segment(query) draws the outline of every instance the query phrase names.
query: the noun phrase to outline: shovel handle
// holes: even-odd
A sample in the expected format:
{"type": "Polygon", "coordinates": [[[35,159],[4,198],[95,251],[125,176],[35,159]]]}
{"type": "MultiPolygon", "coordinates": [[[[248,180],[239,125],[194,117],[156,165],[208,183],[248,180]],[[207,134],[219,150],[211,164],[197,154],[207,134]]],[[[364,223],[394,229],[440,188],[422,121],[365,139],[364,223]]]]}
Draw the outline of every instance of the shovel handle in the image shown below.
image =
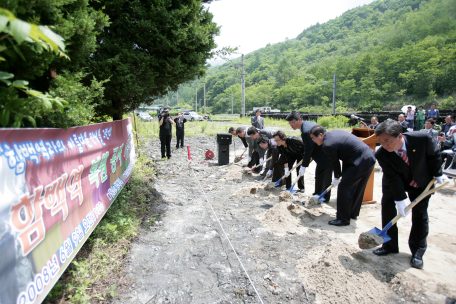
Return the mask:
{"type": "MultiPolygon", "coordinates": [[[[260,167],[259,163],[258,165],[255,165],[255,166],[251,168],[251,171],[258,167],[259,165],[260,167]]],[[[272,157],[273,156],[270,157],[267,159],[263,161],[265,162],[269,161],[272,157]]]]}
{"type": "MultiPolygon", "coordinates": [[[[290,175],[292,171],[302,164],[302,160],[294,166],[290,171],[289,169],[290,175]]],[[[286,174],[282,176],[280,180],[281,180],[286,177],[287,177],[286,174]]]]}
{"type": "MultiPolygon", "coordinates": [[[[429,190],[429,189],[436,181],[435,177],[427,186],[423,192],[412,202],[405,208],[405,214],[409,211],[417,204],[423,199],[429,195],[441,189],[448,184],[448,181],[446,181],[442,184],[433,188],[434,189],[429,190]]],[[[403,215],[399,214],[391,221],[392,225],[394,225],[402,216],[403,215]]]]}

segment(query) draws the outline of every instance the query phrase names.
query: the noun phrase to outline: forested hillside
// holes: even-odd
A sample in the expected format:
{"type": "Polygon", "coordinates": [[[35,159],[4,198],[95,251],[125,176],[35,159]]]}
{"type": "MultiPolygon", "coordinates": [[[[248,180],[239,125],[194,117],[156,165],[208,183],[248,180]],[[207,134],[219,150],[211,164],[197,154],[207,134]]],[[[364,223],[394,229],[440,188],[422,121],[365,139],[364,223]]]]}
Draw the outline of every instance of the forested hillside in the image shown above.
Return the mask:
{"type": "MultiPolygon", "coordinates": [[[[442,108],[455,107],[454,100],[456,89],[456,0],[383,0],[353,9],[324,24],[317,24],[306,29],[295,39],[267,46],[245,56],[246,76],[246,111],[256,106],[270,106],[284,111],[294,109],[311,112],[329,112],[331,108],[333,74],[337,72],[337,96],[336,111],[341,112],[350,108],[358,110],[384,110],[395,104],[440,102],[442,108]]],[[[240,113],[241,102],[240,69],[235,70],[232,61],[209,70],[207,76],[179,88],[179,104],[195,105],[195,87],[198,86],[198,100],[203,98],[203,81],[206,81],[206,100],[210,113],[223,113],[231,111],[231,91],[233,91],[235,103],[235,112],[240,113]]],[[[170,105],[176,105],[175,92],[169,95],[170,105]]]]}

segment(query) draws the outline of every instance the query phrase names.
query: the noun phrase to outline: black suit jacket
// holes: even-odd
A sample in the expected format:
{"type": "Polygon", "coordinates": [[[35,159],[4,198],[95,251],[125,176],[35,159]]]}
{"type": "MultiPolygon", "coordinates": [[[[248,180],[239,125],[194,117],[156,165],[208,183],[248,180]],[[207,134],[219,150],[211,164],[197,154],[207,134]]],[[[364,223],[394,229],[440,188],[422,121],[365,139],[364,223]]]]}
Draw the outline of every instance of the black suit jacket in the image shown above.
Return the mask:
{"type": "Polygon", "coordinates": [[[409,131],[407,129],[411,127],[409,123],[408,122],[404,120],[405,121],[400,122],[400,123],[402,127],[402,133],[405,133],[409,131]]]}
{"type": "Polygon", "coordinates": [[[389,152],[381,147],[376,151],[376,157],[383,170],[384,177],[392,191],[395,201],[404,200],[407,198],[405,191],[406,184],[408,186],[413,179],[420,187],[424,189],[432,179],[433,177],[442,175],[440,152],[429,134],[424,132],[417,131],[415,132],[408,132],[402,135],[405,139],[407,153],[410,165],[409,166],[403,161],[401,157],[394,152],[389,152]]]}
{"type": "Polygon", "coordinates": [[[179,118],[176,117],[174,120],[176,127],[176,131],[184,131],[184,126],[185,128],[184,124],[188,121],[187,120],[186,118],[183,118],[182,122],[179,123],[179,118]]]}
{"type": "Polygon", "coordinates": [[[350,182],[351,180],[355,180],[365,175],[367,171],[372,169],[372,167],[375,163],[375,154],[373,150],[356,136],[343,130],[335,130],[326,132],[322,146],[323,150],[329,157],[334,170],[334,177],[337,178],[343,176],[344,183],[350,182]],[[341,168],[339,160],[343,161],[343,171],[341,168]]]}
{"type": "Polygon", "coordinates": [[[330,164],[330,160],[327,154],[323,153],[322,147],[314,143],[310,136],[310,132],[311,128],[317,124],[309,121],[303,121],[301,127],[301,137],[305,147],[303,155],[303,161],[302,165],[305,167],[308,167],[310,162],[311,157],[317,163],[319,167],[323,169],[327,168],[330,164]]]}

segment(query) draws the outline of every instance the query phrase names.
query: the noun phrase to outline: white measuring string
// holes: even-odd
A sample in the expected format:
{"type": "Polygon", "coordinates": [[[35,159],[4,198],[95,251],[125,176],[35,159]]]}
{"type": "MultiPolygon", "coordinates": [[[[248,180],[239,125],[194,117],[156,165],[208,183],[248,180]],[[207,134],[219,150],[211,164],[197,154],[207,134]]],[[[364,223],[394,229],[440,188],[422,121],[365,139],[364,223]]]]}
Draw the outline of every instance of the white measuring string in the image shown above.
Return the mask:
{"type": "Polygon", "coordinates": [[[211,209],[213,214],[215,217],[222,231],[229,243],[241,266],[248,279],[254,290],[259,300],[262,304],[264,304],[264,303],[261,298],[250,277],[239,257],[236,251],[222,225],[206,195],[192,167],[190,166],[197,182],[200,188],[206,199],[207,204],[209,205],[211,209]]]}

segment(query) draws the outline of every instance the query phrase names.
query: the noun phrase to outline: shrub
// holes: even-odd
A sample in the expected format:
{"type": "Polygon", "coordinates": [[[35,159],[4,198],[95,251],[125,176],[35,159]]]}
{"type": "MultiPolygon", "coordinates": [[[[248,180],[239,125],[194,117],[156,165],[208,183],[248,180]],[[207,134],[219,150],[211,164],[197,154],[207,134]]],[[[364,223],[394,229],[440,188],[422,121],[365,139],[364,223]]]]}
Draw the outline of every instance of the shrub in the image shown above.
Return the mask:
{"type": "Polygon", "coordinates": [[[320,125],[327,129],[339,129],[348,128],[349,126],[348,122],[349,120],[350,119],[344,116],[323,116],[318,118],[316,123],[320,125]]]}

